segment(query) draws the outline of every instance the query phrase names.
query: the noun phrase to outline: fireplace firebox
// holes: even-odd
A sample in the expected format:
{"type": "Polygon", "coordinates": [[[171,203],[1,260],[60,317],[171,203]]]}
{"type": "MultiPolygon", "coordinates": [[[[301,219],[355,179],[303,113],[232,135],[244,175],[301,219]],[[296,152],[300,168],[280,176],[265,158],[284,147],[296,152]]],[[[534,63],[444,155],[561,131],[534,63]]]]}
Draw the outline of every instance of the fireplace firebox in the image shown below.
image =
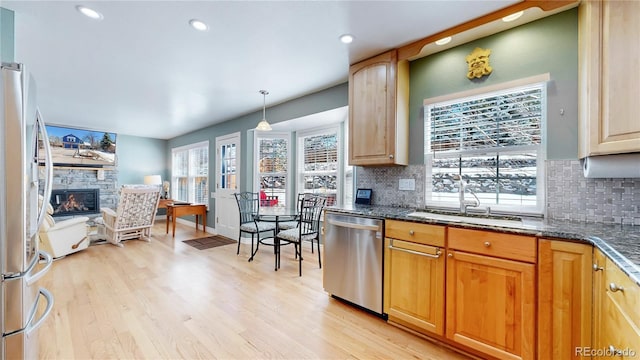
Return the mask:
{"type": "Polygon", "coordinates": [[[99,189],[66,189],[52,190],[50,202],[54,210],[53,216],[67,216],[93,214],[98,214],[100,211],[100,198],[99,189]]]}

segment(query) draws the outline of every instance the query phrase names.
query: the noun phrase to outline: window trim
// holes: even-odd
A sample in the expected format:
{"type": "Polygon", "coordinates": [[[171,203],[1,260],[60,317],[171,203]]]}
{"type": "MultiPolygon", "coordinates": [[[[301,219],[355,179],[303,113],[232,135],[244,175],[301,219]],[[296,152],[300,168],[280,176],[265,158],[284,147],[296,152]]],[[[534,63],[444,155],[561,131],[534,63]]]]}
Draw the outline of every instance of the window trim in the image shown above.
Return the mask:
{"type": "MultiPolygon", "coordinates": [[[[174,157],[176,153],[181,152],[185,152],[189,153],[189,150],[206,147],[208,154],[207,179],[207,195],[205,205],[209,208],[210,187],[210,183],[211,159],[211,153],[210,145],[208,140],[204,140],[199,142],[181,146],[172,148],[171,151],[171,194],[174,194],[177,188],[177,176],[174,175],[174,157]]],[[[187,167],[187,179],[191,178],[190,174],[187,167]]],[[[188,189],[188,198],[191,192],[195,189],[188,189]]],[[[183,201],[190,201],[190,199],[186,199],[188,200],[183,201]]]]}
{"type": "Polygon", "coordinates": [[[335,204],[340,206],[343,202],[344,188],[344,183],[343,178],[345,173],[344,164],[344,147],[341,131],[341,123],[331,125],[301,130],[296,132],[296,181],[295,185],[296,193],[304,192],[304,189],[301,189],[301,185],[304,174],[302,170],[304,167],[304,148],[302,142],[305,137],[316,136],[327,134],[333,134],[335,131],[338,149],[337,150],[337,180],[335,204]]]}
{"type": "MultiPolygon", "coordinates": [[[[546,209],[546,190],[545,167],[546,157],[548,106],[547,86],[542,86],[545,97],[541,111],[542,117],[541,126],[541,139],[540,144],[535,146],[537,151],[536,170],[536,206],[521,207],[510,205],[489,205],[491,209],[499,212],[538,215],[544,214],[546,209]]],[[[477,97],[485,94],[489,94],[522,87],[534,85],[537,83],[546,84],[550,81],[550,73],[543,74],[460,92],[430,98],[423,100],[423,111],[427,111],[427,106],[438,103],[458,102],[462,99],[477,97]]],[[[425,115],[423,120],[424,132],[424,157],[426,182],[425,187],[425,206],[450,209],[459,207],[460,203],[452,201],[437,201],[431,200],[433,154],[428,151],[427,126],[427,116],[425,115]]],[[[500,148],[478,150],[478,153],[492,153],[500,154],[500,148]]],[[[502,149],[503,153],[513,152],[514,149],[502,149]]],[[[459,152],[458,157],[471,154],[459,152]]],[[[440,156],[448,156],[441,152],[440,156]]],[[[456,156],[450,152],[449,156],[456,156]]]]}

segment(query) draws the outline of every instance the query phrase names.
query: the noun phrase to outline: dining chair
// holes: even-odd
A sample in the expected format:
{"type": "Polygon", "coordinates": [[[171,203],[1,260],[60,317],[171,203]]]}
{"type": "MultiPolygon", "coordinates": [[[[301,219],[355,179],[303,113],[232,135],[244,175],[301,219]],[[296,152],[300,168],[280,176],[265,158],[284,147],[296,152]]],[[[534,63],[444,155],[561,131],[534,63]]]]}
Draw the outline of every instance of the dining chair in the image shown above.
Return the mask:
{"type": "MultiPolygon", "coordinates": [[[[298,217],[297,214],[295,220],[281,222],[278,224],[278,228],[277,231],[284,230],[292,229],[298,227],[298,217]]],[[[305,198],[309,196],[317,196],[312,193],[299,193],[297,197],[296,206],[298,206],[296,207],[298,215],[300,212],[300,201],[305,198]]],[[[311,241],[311,252],[314,253],[314,243],[315,242],[311,241]]]]}
{"type": "Polygon", "coordinates": [[[248,261],[252,261],[255,253],[258,249],[260,242],[260,233],[272,231],[274,236],[276,232],[276,225],[272,222],[268,222],[258,221],[258,217],[260,205],[260,200],[259,193],[247,192],[234,193],[238,205],[239,213],[239,234],[237,250],[237,256],[239,253],[240,245],[243,232],[251,235],[251,256],[248,261]],[[257,237],[257,245],[254,253],[254,237],[257,237]]]}
{"type": "MultiPolygon", "coordinates": [[[[282,230],[286,230],[294,228],[297,228],[298,224],[298,217],[297,214],[295,220],[287,221],[280,222],[278,225],[278,231],[282,230]]],[[[297,196],[296,204],[296,208],[298,215],[300,212],[300,201],[309,195],[314,195],[311,193],[299,193],[297,196]]]]}
{"type": "Polygon", "coordinates": [[[285,230],[279,231],[276,236],[276,244],[275,248],[276,256],[276,271],[280,266],[280,245],[294,244],[295,251],[295,255],[299,263],[299,276],[302,276],[302,241],[316,241],[318,246],[318,257],[319,267],[322,268],[321,259],[321,255],[319,243],[320,227],[320,220],[322,212],[326,202],[326,198],[321,196],[310,194],[302,194],[306,196],[299,196],[298,205],[299,210],[297,227],[285,230]]]}

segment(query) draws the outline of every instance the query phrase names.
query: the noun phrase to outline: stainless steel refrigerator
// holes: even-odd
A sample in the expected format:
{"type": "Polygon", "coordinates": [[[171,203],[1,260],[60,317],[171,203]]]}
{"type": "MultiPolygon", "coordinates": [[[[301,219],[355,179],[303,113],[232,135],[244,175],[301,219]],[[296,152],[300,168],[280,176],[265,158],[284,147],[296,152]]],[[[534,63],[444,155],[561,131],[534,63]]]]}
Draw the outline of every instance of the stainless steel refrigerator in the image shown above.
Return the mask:
{"type": "Polygon", "coordinates": [[[49,269],[52,263],[51,255],[38,249],[38,230],[46,209],[38,203],[38,194],[49,200],[52,174],[51,156],[47,134],[35,101],[35,82],[24,69],[24,65],[3,62],[0,81],[0,234],[0,269],[1,273],[0,316],[2,339],[0,350],[0,359],[38,359],[38,328],[50,313],[53,305],[53,297],[46,289],[39,287],[37,282],[49,269]],[[41,171],[38,162],[38,154],[42,150],[45,154],[45,165],[41,171]]]}

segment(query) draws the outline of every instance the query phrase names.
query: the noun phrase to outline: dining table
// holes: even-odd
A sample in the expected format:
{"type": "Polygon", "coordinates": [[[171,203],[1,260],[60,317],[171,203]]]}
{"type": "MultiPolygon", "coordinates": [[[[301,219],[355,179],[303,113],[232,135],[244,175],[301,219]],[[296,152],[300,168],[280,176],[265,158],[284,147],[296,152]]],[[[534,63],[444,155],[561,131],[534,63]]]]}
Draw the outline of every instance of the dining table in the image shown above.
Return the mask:
{"type": "Polygon", "coordinates": [[[260,207],[255,221],[270,222],[275,222],[275,231],[274,236],[260,238],[255,250],[249,259],[251,262],[258,250],[260,244],[274,247],[275,263],[275,271],[277,271],[280,266],[279,259],[280,246],[288,244],[290,242],[282,243],[282,240],[277,237],[277,233],[279,232],[279,223],[287,221],[295,221],[298,216],[298,210],[294,207],[282,207],[276,206],[272,207],[260,207]]]}

